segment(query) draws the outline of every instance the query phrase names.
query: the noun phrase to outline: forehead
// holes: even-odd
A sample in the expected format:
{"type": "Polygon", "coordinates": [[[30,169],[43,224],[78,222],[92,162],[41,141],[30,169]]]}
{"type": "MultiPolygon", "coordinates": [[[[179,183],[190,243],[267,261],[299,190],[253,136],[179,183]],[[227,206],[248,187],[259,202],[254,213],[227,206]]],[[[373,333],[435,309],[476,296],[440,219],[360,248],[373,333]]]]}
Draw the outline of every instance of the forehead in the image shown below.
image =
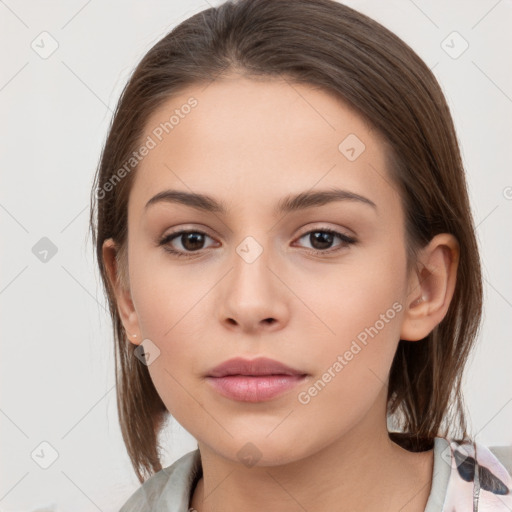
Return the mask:
{"type": "Polygon", "coordinates": [[[149,116],[141,141],[151,141],[151,148],[138,164],[130,200],[131,208],[141,210],[149,198],[166,188],[203,192],[225,199],[228,204],[243,206],[247,199],[273,204],[283,195],[315,188],[342,187],[371,198],[376,202],[389,201],[396,192],[387,174],[385,146],[381,138],[356,111],[332,93],[307,84],[298,84],[279,79],[250,79],[236,76],[205,84],[190,86],[168,100],[149,116]]]}

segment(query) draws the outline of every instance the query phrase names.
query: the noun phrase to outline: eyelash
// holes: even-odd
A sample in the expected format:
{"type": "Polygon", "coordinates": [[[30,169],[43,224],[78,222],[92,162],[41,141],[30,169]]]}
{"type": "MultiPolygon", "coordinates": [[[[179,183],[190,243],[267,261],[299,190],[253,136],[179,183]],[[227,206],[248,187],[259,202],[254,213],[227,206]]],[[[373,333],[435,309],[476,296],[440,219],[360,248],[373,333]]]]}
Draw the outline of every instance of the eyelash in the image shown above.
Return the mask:
{"type": "MultiPolygon", "coordinates": [[[[334,249],[319,250],[309,249],[309,252],[315,255],[319,255],[323,256],[327,254],[331,254],[340,250],[343,248],[351,245],[357,243],[357,240],[344,234],[329,228],[318,228],[309,231],[301,235],[298,239],[300,239],[307,235],[318,232],[331,234],[337,236],[344,243],[340,246],[334,249]]],[[[165,251],[177,257],[190,257],[199,252],[202,250],[185,252],[170,248],[168,244],[173,240],[184,234],[200,234],[209,237],[208,234],[198,230],[183,230],[168,234],[167,234],[158,241],[158,245],[163,247],[165,251]]]]}

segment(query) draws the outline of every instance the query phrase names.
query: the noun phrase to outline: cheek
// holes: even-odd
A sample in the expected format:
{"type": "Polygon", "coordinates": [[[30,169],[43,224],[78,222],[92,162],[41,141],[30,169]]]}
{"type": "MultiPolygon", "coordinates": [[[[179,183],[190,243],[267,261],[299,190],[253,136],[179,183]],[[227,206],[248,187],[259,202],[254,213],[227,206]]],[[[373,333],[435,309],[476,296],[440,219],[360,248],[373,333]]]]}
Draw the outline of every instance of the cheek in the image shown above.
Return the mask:
{"type": "Polygon", "coordinates": [[[152,248],[134,249],[130,256],[131,268],[130,277],[132,285],[132,295],[141,331],[147,338],[171,341],[177,332],[185,324],[190,324],[189,315],[194,313],[207,291],[214,284],[214,280],[200,266],[185,262],[180,263],[175,260],[171,261],[172,256],[166,254],[163,248],[152,248]]]}
{"type": "Polygon", "coordinates": [[[385,381],[399,340],[401,324],[404,307],[402,303],[405,286],[405,255],[401,248],[380,248],[376,246],[374,251],[361,252],[352,262],[337,267],[323,274],[317,272],[314,282],[310,279],[298,280],[295,289],[298,295],[303,297],[314,316],[308,314],[303,316],[300,331],[307,333],[316,333],[316,347],[322,346],[322,351],[311,351],[312,347],[305,347],[312,360],[317,360],[319,372],[332,366],[339,355],[344,356],[347,371],[343,372],[346,378],[360,380],[362,384],[377,377],[385,381]]]}
{"type": "MultiPolygon", "coordinates": [[[[327,326],[315,320],[315,325],[320,325],[314,346],[308,346],[306,334],[303,350],[305,360],[314,361],[315,377],[302,391],[297,401],[297,411],[302,423],[322,416],[324,437],[336,437],[343,428],[355,424],[363,418],[379,398],[384,403],[386,396],[386,383],[399,338],[403,306],[400,302],[401,298],[403,271],[401,258],[367,259],[361,267],[351,266],[350,271],[337,273],[336,279],[331,278],[316,284],[323,285],[322,291],[309,295],[310,305],[327,326]]],[[[299,329],[305,333],[312,332],[309,315],[299,329]]]]}
{"type": "Polygon", "coordinates": [[[187,369],[198,368],[198,348],[192,348],[193,340],[202,339],[199,335],[199,327],[204,320],[201,316],[201,301],[211,285],[211,277],[204,282],[199,275],[190,275],[189,279],[184,278],[184,270],[178,266],[171,266],[160,258],[143,257],[140,262],[134,254],[131,277],[132,296],[142,337],[151,340],[160,352],[159,356],[148,368],[157,390],[166,389],[165,393],[173,392],[179,385],[172,377],[187,369]]]}

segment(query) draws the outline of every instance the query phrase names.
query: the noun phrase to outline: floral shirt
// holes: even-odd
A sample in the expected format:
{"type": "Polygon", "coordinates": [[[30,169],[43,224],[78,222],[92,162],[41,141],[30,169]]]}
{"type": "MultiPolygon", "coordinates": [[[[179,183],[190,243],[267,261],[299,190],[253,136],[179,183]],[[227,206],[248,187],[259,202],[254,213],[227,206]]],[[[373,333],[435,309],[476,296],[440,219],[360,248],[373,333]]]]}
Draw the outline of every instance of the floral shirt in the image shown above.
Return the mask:
{"type": "MultiPolygon", "coordinates": [[[[512,512],[512,446],[506,447],[489,448],[479,443],[459,443],[436,436],[434,444],[434,461],[431,491],[424,512],[512,512]]],[[[187,453],[170,465],[152,476],[137,489],[118,512],[191,512],[190,501],[197,482],[202,475],[200,452],[196,450],[187,453]]]]}
{"type": "MultiPolygon", "coordinates": [[[[452,441],[442,454],[450,464],[451,470],[443,512],[477,511],[481,512],[492,511],[512,512],[512,479],[510,473],[493,453],[486,447],[478,443],[457,443],[452,441]]],[[[507,462],[510,466],[510,455],[507,462]]]]}

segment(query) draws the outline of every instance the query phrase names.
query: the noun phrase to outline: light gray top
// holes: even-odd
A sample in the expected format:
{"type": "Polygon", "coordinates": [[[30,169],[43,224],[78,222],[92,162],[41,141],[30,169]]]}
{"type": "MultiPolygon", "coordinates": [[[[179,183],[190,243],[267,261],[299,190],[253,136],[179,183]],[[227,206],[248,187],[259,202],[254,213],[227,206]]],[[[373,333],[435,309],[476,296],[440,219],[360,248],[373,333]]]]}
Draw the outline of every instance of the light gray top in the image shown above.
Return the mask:
{"type": "MultiPolygon", "coordinates": [[[[140,488],[136,490],[120,510],[120,512],[189,512],[190,501],[197,482],[202,476],[201,458],[199,448],[186,454],[167,467],[156,473],[143,483],[140,488]]],[[[456,470],[454,451],[449,449],[450,443],[447,439],[436,437],[434,441],[434,459],[431,491],[426,505],[425,512],[442,512],[444,507],[448,505],[447,498],[447,489],[450,482],[455,481],[452,485],[453,490],[448,501],[454,500],[458,503],[466,503],[466,499],[473,499],[472,495],[467,497],[464,485],[473,492],[473,486],[466,483],[468,479],[456,470]],[[457,482],[463,482],[463,487],[457,482]]],[[[508,479],[503,477],[503,473],[497,472],[502,477],[500,482],[505,481],[505,490],[509,486],[508,498],[512,499],[511,479],[512,469],[512,447],[489,447],[491,457],[496,456],[495,463],[504,467],[509,474],[508,479]]],[[[484,497],[492,493],[482,491],[480,505],[484,497]]],[[[486,467],[496,468],[494,464],[486,467]]],[[[481,483],[482,489],[486,486],[481,483]]],[[[477,448],[482,446],[477,443],[477,448]]]]}

